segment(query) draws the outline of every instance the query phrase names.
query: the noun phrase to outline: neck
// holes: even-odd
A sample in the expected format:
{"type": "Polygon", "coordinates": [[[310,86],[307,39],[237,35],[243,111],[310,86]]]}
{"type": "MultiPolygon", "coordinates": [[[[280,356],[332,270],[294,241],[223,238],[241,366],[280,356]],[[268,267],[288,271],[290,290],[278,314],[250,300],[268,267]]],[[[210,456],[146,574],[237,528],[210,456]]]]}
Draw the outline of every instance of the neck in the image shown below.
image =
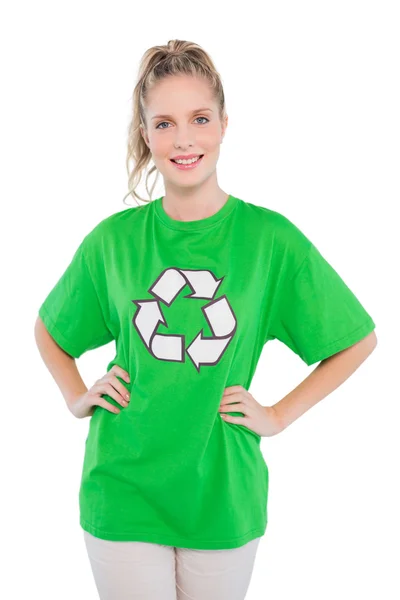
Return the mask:
{"type": "Polygon", "coordinates": [[[223,206],[230,195],[217,186],[207,189],[203,187],[197,190],[189,189],[183,189],[181,188],[174,190],[167,188],[165,196],[162,199],[162,205],[164,210],[171,218],[182,221],[189,221],[202,219],[211,216],[223,206]]]}

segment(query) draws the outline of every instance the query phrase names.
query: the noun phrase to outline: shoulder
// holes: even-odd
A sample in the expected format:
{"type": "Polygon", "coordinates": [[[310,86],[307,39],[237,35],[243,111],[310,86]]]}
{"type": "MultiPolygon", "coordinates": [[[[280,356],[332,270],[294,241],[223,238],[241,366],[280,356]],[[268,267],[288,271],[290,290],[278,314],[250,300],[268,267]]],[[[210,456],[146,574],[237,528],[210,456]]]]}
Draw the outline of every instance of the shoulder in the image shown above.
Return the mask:
{"type": "Polygon", "coordinates": [[[150,201],[146,204],[140,205],[121,210],[106,217],[94,226],[85,236],[82,244],[87,251],[104,246],[108,241],[112,242],[129,232],[132,232],[132,228],[145,218],[149,211],[149,207],[152,201],[150,201]]]}
{"type": "Polygon", "coordinates": [[[312,244],[304,229],[300,227],[286,215],[278,211],[248,202],[242,201],[241,204],[243,215],[250,219],[256,229],[265,240],[274,244],[276,250],[280,253],[284,253],[286,257],[293,257],[300,261],[306,256],[312,244]]]}

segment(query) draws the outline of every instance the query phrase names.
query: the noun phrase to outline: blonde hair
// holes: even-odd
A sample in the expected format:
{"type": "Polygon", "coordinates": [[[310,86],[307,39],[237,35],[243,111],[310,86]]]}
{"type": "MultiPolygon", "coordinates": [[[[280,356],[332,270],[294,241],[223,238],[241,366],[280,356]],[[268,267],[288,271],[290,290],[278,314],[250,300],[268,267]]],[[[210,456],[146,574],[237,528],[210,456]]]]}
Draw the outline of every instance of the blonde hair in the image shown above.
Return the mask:
{"type": "Polygon", "coordinates": [[[141,198],[136,191],[143,174],[151,159],[151,152],[141,134],[140,125],[146,130],[145,104],[148,93],[157,82],[169,76],[180,75],[187,75],[203,77],[209,84],[219,108],[219,114],[221,122],[225,119],[226,113],[225,100],[221,78],[210,57],[199,45],[188,41],[176,40],[170,40],[166,45],[150,47],[145,53],[140,61],[138,79],[134,89],[132,100],[132,111],[133,115],[128,128],[128,138],[126,162],[129,192],[124,196],[123,201],[131,194],[138,204],[138,199],[146,203],[152,201],[152,195],[160,173],[155,165],[147,172],[145,184],[150,200],[141,198]],[[155,180],[150,190],[148,186],[149,176],[155,171],[157,171],[155,180]],[[129,165],[130,161],[134,163],[131,171],[129,165]]]}

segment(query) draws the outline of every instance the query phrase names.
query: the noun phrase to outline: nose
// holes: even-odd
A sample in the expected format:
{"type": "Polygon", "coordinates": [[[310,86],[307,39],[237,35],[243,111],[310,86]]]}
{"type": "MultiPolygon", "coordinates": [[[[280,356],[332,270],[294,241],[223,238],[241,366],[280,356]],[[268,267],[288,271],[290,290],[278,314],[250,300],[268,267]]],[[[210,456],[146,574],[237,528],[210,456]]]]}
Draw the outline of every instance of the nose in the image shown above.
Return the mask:
{"type": "Polygon", "coordinates": [[[189,147],[194,145],[194,141],[192,137],[192,136],[188,130],[183,128],[179,129],[177,127],[174,143],[175,148],[178,148],[185,149],[189,147]]]}

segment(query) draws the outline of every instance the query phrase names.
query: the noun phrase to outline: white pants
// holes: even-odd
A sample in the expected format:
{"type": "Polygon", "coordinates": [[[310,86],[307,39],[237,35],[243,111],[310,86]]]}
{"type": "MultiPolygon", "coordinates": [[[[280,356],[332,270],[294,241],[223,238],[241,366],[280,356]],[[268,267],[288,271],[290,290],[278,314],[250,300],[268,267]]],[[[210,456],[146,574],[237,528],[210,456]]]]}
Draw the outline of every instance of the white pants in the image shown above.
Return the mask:
{"type": "Polygon", "coordinates": [[[130,541],[112,541],[100,539],[83,530],[87,550],[100,600],[243,600],[248,590],[260,537],[253,540],[238,548],[218,550],[200,550],[174,547],[154,543],[130,541]]]}

